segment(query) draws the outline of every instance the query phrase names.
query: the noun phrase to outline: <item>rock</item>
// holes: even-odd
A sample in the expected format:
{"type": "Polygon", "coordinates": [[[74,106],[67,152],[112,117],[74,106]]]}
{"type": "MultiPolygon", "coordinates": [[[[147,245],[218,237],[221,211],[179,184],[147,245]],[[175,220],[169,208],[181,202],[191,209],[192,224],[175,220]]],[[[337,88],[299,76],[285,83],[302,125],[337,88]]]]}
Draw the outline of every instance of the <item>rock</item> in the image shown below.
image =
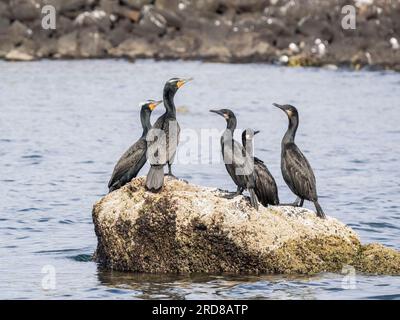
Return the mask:
{"type": "Polygon", "coordinates": [[[39,1],[33,0],[11,0],[9,6],[10,4],[10,8],[11,14],[13,19],[18,20],[24,21],[25,20],[34,20],[40,18],[41,10],[41,9],[39,1]]]}
{"type": "Polygon", "coordinates": [[[176,59],[178,56],[181,59],[190,59],[194,58],[194,55],[197,51],[199,47],[199,43],[198,38],[190,36],[185,34],[178,37],[173,38],[165,37],[160,41],[158,43],[159,48],[157,58],[162,59],[176,59]]]}
{"type": "Polygon", "coordinates": [[[3,58],[14,48],[14,45],[12,40],[9,36],[0,34],[0,57],[3,58]]]}
{"type": "Polygon", "coordinates": [[[72,20],[64,16],[60,16],[57,20],[57,27],[55,31],[58,36],[60,37],[67,34],[72,32],[75,28],[74,24],[72,20]]]}
{"type": "Polygon", "coordinates": [[[154,7],[150,5],[144,6],[141,12],[142,17],[137,28],[136,28],[134,32],[142,36],[147,36],[151,35],[156,36],[161,36],[166,33],[167,23],[166,19],[154,9],[154,7]]]}
{"type": "Polygon", "coordinates": [[[135,56],[157,59],[199,59],[220,62],[277,62],[282,56],[286,60],[285,65],[320,66],[330,64],[355,68],[384,69],[398,70],[400,65],[400,47],[398,34],[400,34],[400,18],[399,4],[394,1],[373,1],[367,5],[361,1],[357,2],[357,26],[355,30],[342,28],[341,23],[343,16],[340,9],[347,3],[343,0],[337,1],[307,0],[302,1],[284,0],[70,0],[0,0],[0,57],[4,58],[10,51],[20,46],[25,39],[33,39],[38,46],[35,56],[40,57],[81,57],[81,46],[86,57],[98,57],[99,52],[94,48],[92,39],[87,46],[83,43],[73,45],[69,51],[66,41],[78,42],[71,34],[89,29],[98,35],[103,45],[101,56],[108,57],[121,56],[131,58],[135,56]],[[55,6],[57,14],[57,25],[55,30],[43,30],[41,23],[41,8],[45,5],[55,6]],[[137,40],[138,48],[133,48],[129,39],[137,40]],[[316,44],[318,38],[322,43],[316,44]]]}
{"type": "Polygon", "coordinates": [[[119,6],[119,1],[117,0],[100,0],[99,7],[100,9],[104,11],[109,15],[116,12],[118,10],[119,6]]]}
{"type": "Polygon", "coordinates": [[[314,212],[302,208],[282,207],[260,208],[259,212],[251,208],[248,197],[240,196],[226,200],[224,192],[214,189],[197,186],[177,180],[166,178],[164,188],[160,194],[147,193],[144,188],[144,178],[140,177],[120,189],[107,195],[93,206],[93,219],[98,240],[98,245],[94,258],[101,266],[112,270],[154,273],[181,273],[185,272],[228,273],[290,273],[313,274],[325,271],[334,272],[340,271],[344,265],[354,265],[360,270],[373,273],[400,274],[400,260],[399,253],[389,249],[382,250],[361,246],[359,238],[353,230],[331,216],[322,221],[314,212]],[[384,261],[388,257],[392,261],[384,261]]]}
{"type": "Polygon", "coordinates": [[[83,8],[89,3],[94,2],[90,0],[69,0],[67,1],[63,1],[62,6],[62,12],[69,11],[75,11],[83,8]]]}
{"type": "Polygon", "coordinates": [[[110,28],[111,22],[109,16],[110,15],[107,15],[105,11],[101,10],[96,10],[92,11],[86,11],[78,15],[75,19],[73,23],[81,28],[87,27],[91,27],[95,26],[96,27],[100,30],[104,32],[107,32],[110,28]]]}
{"type": "Polygon", "coordinates": [[[109,41],[105,39],[104,35],[95,30],[88,29],[82,30],[79,34],[79,41],[78,39],[80,53],[80,57],[87,58],[99,58],[103,57],[107,54],[108,50],[112,47],[109,41]]]}
{"type": "Polygon", "coordinates": [[[166,11],[176,12],[178,9],[179,11],[179,5],[181,1],[179,0],[156,0],[155,3],[155,7],[159,9],[168,10],[166,11]]]}
{"type": "Polygon", "coordinates": [[[5,32],[3,31],[10,25],[10,21],[9,19],[4,17],[0,17],[0,34],[5,32]]]}
{"type": "Polygon", "coordinates": [[[7,31],[7,35],[12,39],[12,42],[16,45],[20,43],[25,39],[30,37],[32,34],[32,30],[25,25],[18,21],[14,21],[7,31]]]}
{"type": "Polygon", "coordinates": [[[122,0],[122,4],[123,3],[134,9],[139,9],[139,10],[144,6],[152,3],[154,1],[150,0],[122,0]]]}
{"type": "Polygon", "coordinates": [[[51,38],[49,39],[42,39],[40,42],[39,48],[36,53],[36,56],[39,58],[48,58],[54,56],[57,52],[58,43],[56,39],[51,38]]]}
{"type": "Polygon", "coordinates": [[[0,1],[0,20],[5,19],[10,19],[11,17],[11,15],[8,4],[0,1]]]}
{"type": "Polygon", "coordinates": [[[15,61],[30,61],[34,60],[34,56],[31,55],[19,49],[14,49],[10,51],[5,57],[6,60],[15,61]]]}
{"type": "Polygon", "coordinates": [[[40,8],[42,8],[47,5],[50,5],[55,8],[56,12],[56,13],[60,13],[62,10],[62,3],[65,1],[61,0],[40,0],[40,8]]]}
{"type": "Polygon", "coordinates": [[[400,274],[400,252],[390,248],[385,247],[380,244],[369,244],[362,247],[359,254],[358,260],[356,266],[359,271],[372,274],[400,274]]]}
{"type": "Polygon", "coordinates": [[[78,52],[78,35],[77,31],[73,31],[73,32],[67,34],[63,36],[58,39],[57,48],[57,56],[59,57],[68,58],[72,58],[77,56],[78,52]]]}
{"type": "Polygon", "coordinates": [[[132,59],[141,58],[147,58],[154,57],[155,51],[156,53],[154,46],[145,39],[141,38],[137,38],[133,39],[128,39],[123,42],[116,48],[112,48],[109,50],[109,54],[114,57],[127,57],[132,59]]]}
{"type": "Polygon", "coordinates": [[[130,20],[135,23],[139,21],[140,19],[140,11],[136,10],[133,10],[122,8],[120,9],[119,9],[118,13],[122,16],[130,20]]]}
{"type": "Polygon", "coordinates": [[[226,45],[220,44],[212,44],[211,46],[209,42],[202,44],[198,51],[198,54],[199,58],[207,61],[224,62],[231,62],[232,56],[232,55],[229,49],[226,45]]]}

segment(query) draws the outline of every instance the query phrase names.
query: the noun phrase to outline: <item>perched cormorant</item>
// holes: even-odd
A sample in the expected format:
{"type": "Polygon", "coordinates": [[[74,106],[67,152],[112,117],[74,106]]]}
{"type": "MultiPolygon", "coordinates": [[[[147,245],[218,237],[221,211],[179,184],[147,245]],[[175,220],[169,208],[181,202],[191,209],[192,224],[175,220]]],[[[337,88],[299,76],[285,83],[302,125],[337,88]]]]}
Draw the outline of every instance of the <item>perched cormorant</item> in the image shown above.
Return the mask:
{"type": "Polygon", "coordinates": [[[148,158],[151,165],[146,181],[146,189],[152,192],[158,192],[162,188],[164,180],[164,168],[165,164],[168,164],[168,175],[173,176],[171,168],[179,141],[180,127],[176,119],[176,110],[174,102],[174,97],[179,88],[192,79],[187,79],[173,78],[165,83],[163,94],[163,99],[166,112],[155,122],[148,138],[149,152],[148,158]],[[160,132],[156,131],[161,129],[165,136],[161,138],[160,132]]]}
{"type": "Polygon", "coordinates": [[[211,110],[209,111],[220,115],[224,117],[227,123],[227,127],[222,136],[221,137],[221,143],[222,153],[226,169],[234,182],[237,186],[237,191],[234,195],[240,195],[246,188],[249,192],[251,205],[258,210],[258,204],[257,197],[255,193],[255,182],[253,161],[247,154],[242,145],[234,140],[233,136],[237,123],[236,117],[232,111],[228,109],[222,109],[220,110],[211,110]]]}
{"type": "Polygon", "coordinates": [[[282,140],[281,161],[281,167],[283,178],[293,193],[298,197],[293,205],[302,207],[305,199],[314,203],[318,216],[325,219],[325,215],[321,207],[318,202],[318,197],[316,187],[316,180],[312,169],[308,161],[300,150],[296,145],[294,140],[299,123],[299,117],[297,109],[293,106],[289,105],[272,104],[285,112],[289,119],[289,126],[287,131],[282,140]]]}
{"type": "MultiPolygon", "coordinates": [[[[255,192],[257,196],[258,200],[263,206],[268,207],[268,205],[279,205],[278,189],[275,180],[262,160],[254,156],[254,166],[255,188],[255,192]]],[[[252,145],[254,136],[260,132],[258,131],[254,131],[251,129],[247,129],[242,132],[242,143],[248,154],[252,157],[252,150],[253,149],[249,150],[249,144],[252,145]]]]}
{"type": "Polygon", "coordinates": [[[144,165],[146,161],[147,144],[146,140],[146,136],[151,127],[150,119],[151,113],[161,101],[148,100],[141,105],[140,119],[143,130],[142,135],[139,140],[128,149],[120,158],[115,167],[111,178],[108,185],[109,189],[109,193],[120,188],[137,176],[138,173],[144,165]]]}

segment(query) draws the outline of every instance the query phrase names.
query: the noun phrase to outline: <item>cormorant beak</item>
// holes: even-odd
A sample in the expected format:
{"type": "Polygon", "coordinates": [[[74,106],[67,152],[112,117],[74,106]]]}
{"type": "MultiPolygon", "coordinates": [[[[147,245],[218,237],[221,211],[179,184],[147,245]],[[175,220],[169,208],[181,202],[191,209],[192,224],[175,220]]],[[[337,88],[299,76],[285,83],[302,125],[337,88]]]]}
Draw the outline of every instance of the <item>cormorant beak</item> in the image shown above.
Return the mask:
{"type": "Polygon", "coordinates": [[[254,135],[255,135],[261,132],[259,130],[255,130],[257,131],[254,131],[254,135]]]}
{"type": "Polygon", "coordinates": [[[274,103],[273,104],[274,106],[281,109],[283,111],[287,114],[289,118],[291,118],[293,114],[292,114],[291,110],[287,108],[284,106],[274,103]]]}
{"type": "Polygon", "coordinates": [[[180,79],[177,83],[177,87],[180,88],[185,84],[188,82],[192,81],[194,79],[192,78],[189,78],[185,79],[180,79]]]}
{"type": "Polygon", "coordinates": [[[149,105],[149,109],[152,111],[160,104],[164,101],[162,100],[158,101],[156,101],[152,103],[149,105]]]}
{"type": "Polygon", "coordinates": [[[215,113],[221,116],[225,117],[224,113],[220,110],[209,110],[210,112],[215,113]]]}
{"type": "Polygon", "coordinates": [[[285,111],[285,110],[284,106],[280,105],[276,103],[273,103],[273,107],[274,106],[281,109],[281,110],[285,111]]]}

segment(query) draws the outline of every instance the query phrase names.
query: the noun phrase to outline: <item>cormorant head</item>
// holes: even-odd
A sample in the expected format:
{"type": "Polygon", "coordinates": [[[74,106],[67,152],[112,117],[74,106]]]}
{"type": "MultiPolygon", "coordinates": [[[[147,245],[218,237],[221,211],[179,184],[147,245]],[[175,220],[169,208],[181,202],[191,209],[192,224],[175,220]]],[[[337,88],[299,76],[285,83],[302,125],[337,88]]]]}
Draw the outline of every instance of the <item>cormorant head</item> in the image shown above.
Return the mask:
{"type": "Polygon", "coordinates": [[[163,102],[162,100],[158,101],[154,100],[146,100],[145,102],[141,103],[141,110],[147,113],[151,113],[157,106],[163,102]]]}
{"type": "Polygon", "coordinates": [[[185,84],[188,82],[194,80],[191,78],[186,78],[188,79],[180,78],[172,78],[166,82],[164,90],[166,90],[174,92],[174,93],[185,84]]]}
{"type": "Polygon", "coordinates": [[[243,139],[248,140],[252,140],[254,136],[260,132],[261,131],[256,130],[255,132],[253,129],[247,129],[242,132],[242,141],[243,139]]]}
{"type": "Polygon", "coordinates": [[[276,107],[281,109],[282,110],[288,115],[289,119],[294,118],[298,118],[298,112],[296,108],[294,106],[290,105],[281,105],[274,103],[273,105],[276,107]]]}
{"type": "Polygon", "coordinates": [[[209,111],[220,115],[224,117],[226,121],[236,118],[234,114],[231,110],[227,109],[222,109],[218,110],[211,110],[209,111]]]}

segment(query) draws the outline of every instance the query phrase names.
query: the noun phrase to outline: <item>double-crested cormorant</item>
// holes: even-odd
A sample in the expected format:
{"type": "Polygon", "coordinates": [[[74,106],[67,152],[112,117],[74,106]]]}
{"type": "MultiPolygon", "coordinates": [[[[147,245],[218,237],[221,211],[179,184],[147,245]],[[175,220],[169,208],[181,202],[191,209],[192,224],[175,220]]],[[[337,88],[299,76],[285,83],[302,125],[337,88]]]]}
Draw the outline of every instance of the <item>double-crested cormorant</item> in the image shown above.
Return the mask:
{"type": "Polygon", "coordinates": [[[220,110],[210,110],[210,112],[216,113],[224,117],[227,123],[227,127],[222,136],[221,137],[221,143],[222,153],[226,169],[234,182],[237,186],[237,191],[235,195],[243,194],[242,193],[245,188],[249,191],[251,204],[254,208],[258,209],[258,204],[257,197],[255,193],[255,182],[253,161],[247,154],[243,147],[238,142],[233,139],[234,130],[236,129],[237,121],[233,112],[228,109],[222,109],[220,110]]]}
{"type": "Polygon", "coordinates": [[[313,202],[317,212],[317,216],[325,219],[325,215],[318,202],[318,197],[316,187],[316,180],[312,169],[308,161],[294,142],[296,133],[299,123],[299,118],[297,109],[290,105],[283,105],[273,104],[274,106],[279,108],[285,112],[289,119],[289,126],[287,131],[282,140],[281,165],[282,174],[285,181],[293,193],[297,195],[297,199],[293,205],[302,207],[305,199],[313,202]]]}
{"type": "Polygon", "coordinates": [[[155,123],[148,137],[149,153],[148,157],[151,165],[146,181],[146,189],[152,192],[157,192],[162,189],[164,178],[164,168],[165,164],[168,164],[168,175],[173,176],[171,168],[179,141],[180,127],[176,119],[176,110],[174,102],[174,97],[179,88],[192,79],[171,78],[164,86],[163,97],[164,104],[166,111],[155,123]]]}
{"type": "MultiPolygon", "coordinates": [[[[254,166],[255,188],[255,192],[259,201],[262,205],[266,207],[270,204],[271,205],[279,205],[278,189],[275,180],[262,160],[254,156],[254,166]]],[[[254,135],[259,133],[259,131],[254,131],[251,129],[247,129],[242,132],[242,143],[248,154],[252,157],[252,149],[248,148],[253,142],[254,135]]]]}
{"type": "Polygon", "coordinates": [[[161,101],[148,100],[141,105],[140,118],[143,130],[142,135],[139,140],[128,149],[120,158],[115,167],[111,178],[108,185],[109,189],[109,193],[120,188],[137,176],[138,173],[144,165],[146,161],[147,144],[146,140],[146,136],[151,127],[150,119],[151,113],[161,101]]]}

